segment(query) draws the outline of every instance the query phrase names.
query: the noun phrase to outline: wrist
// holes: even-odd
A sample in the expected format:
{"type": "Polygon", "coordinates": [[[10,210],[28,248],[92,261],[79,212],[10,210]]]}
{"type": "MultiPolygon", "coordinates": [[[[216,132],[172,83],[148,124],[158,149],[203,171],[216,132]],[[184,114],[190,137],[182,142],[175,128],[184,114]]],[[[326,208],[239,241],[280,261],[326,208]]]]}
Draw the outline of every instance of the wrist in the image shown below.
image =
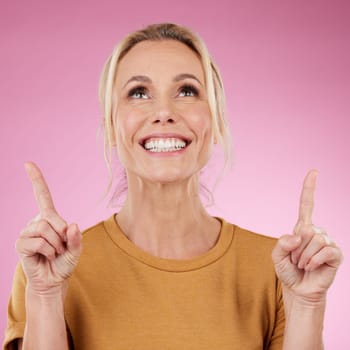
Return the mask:
{"type": "Polygon", "coordinates": [[[292,301],[295,303],[302,305],[309,306],[321,306],[325,304],[326,302],[327,292],[308,294],[298,294],[288,288],[284,286],[282,286],[283,298],[292,301]]]}
{"type": "Polygon", "coordinates": [[[288,290],[283,292],[283,297],[285,313],[285,326],[283,350],[293,350],[297,349],[302,350],[319,350],[323,349],[323,327],[325,312],[326,300],[326,296],[313,298],[297,295],[288,290]]]}
{"type": "Polygon", "coordinates": [[[303,296],[297,295],[286,288],[283,288],[282,293],[283,291],[283,300],[286,314],[290,313],[291,309],[301,311],[305,310],[313,311],[319,313],[319,312],[324,313],[326,305],[326,294],[319,295],[315,296],[303,296]]]}
{"type": "Polygon", "coordinates": [[[27,285],[25,293],[26,320],[23,341],[23,349],[68,349],[66,328],[63,296],[64,290],[63,286],[59,287],[51,288],[47,290],[36,290],[27,285]]]}
{"type": "Polygon", "coordinates": [[[63,283],[63,284],[48,288],[43,288],[37,289],[39,288],[33,288],[29,283],[26,287],[26,296],[32,299],[35,298],[35,299],[48,300],[52,300],[59,299],[63,301],[64,301],[68,286],[67,282],[63,283]]]}

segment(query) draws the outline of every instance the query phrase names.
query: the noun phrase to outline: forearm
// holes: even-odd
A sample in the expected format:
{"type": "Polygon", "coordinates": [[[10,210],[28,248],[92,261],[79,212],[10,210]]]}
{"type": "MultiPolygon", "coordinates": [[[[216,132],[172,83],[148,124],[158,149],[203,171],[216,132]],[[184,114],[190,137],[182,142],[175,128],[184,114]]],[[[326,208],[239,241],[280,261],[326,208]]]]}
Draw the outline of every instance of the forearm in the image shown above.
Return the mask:
{"type": "Polygon", "coordinates": [[[285,301],[285,313],[286,323],[284,337],[283,350],[323,350],[323,336],[322,338],[325,307],[325,300],[320,302],[307,302],[296,299],[286,298],[285,301]]]}
{"type": "Polygon", "coordinates": [[[28,288],[26,290],[26,323],[23,342],[23,350],[68,350],[67,334],[64,316],[63,299],[63,291],[59,290],[50,294],[38,295],[28,288]]]}

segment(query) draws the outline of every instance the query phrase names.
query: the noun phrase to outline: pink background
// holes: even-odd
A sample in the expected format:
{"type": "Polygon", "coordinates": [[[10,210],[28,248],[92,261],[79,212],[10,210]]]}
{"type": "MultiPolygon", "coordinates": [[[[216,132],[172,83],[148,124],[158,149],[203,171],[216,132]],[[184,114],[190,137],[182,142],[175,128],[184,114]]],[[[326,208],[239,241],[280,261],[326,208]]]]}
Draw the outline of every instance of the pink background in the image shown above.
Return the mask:
{"type": "MultiPolygon", "coordinates": [[[[98,79],[104,62],[117,41],[128,32],[153,22],[173,21],[190,27],[203,37],[222,72],[228,101],[227,108],[234,140],[235,165],[218,185],[215,195],[217,205],[208,210],[248,229],[278,237],[291,231],[296,220],[299,194],[304,176],[309,169],[318,168],[319,174],[314,220],[317,225],[325,227],[344,250],[345,260],[329,293],[325,325],[325,344],[327,349],[349,349],[350,293],[349,264],[347,258],[350,254],[349,224],[350,172],[349,158],[350,142],[350,48],[349,1],[292,0],[288,1],[228,1],[179,0],[171,3],[151,0],[143,1],[26,1],[2,1],[0,6],[1,68],[1,216],[3,224],[0,248],[1,269],[0,280],[0,333],[5,329],[7,302],[17,257],[14,246],[18,233],[37,212],[31,186],[24,170],[24,161],[33,160],[41,167],[47,179],[58,210],[66,220],[76,222],[84,229],[109,216],[114,210],[106,208],[106,201],[97,203],[107,184],[108,177],[103,158],[102,139],[96,140],[96,133],[100,120],[97,92],[98,79]]],[[[207,174],[218,173],[219,165],[213,161],[207,174]]]]}

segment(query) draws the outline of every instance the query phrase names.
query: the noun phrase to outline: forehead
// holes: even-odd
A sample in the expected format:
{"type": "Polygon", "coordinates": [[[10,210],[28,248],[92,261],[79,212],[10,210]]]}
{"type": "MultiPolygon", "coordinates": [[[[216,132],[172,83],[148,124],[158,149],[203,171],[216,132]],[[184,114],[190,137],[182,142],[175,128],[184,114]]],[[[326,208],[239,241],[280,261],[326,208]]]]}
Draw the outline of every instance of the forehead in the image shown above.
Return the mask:
{"type": "Polygon", "coordinates": [[[126,82],[131,76],[138,75],[148,75],[152,80],[160,78],[172,77],[178,74],[189,73],[195,75],[204,85],[204,74],[202,64],[196,53],[183,43],[175,40],[164,40],[162,41],[144,41],[137,44],[122,58],[118,65],[116,76],[116,80],[117,86],[126,82]]]}

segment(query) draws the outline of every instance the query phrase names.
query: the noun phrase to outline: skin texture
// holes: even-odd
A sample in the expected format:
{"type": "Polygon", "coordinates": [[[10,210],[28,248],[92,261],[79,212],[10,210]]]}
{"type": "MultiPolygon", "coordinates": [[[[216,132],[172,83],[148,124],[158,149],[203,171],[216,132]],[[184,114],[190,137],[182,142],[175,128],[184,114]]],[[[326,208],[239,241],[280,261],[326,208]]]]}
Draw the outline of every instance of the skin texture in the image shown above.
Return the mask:
{"type": "Polygon", "coordinates": [[[38,205],[39,214],[30,221],[16,242],[16,249],[20,257],[22,266],[27,279],[26,294],[26,315],[27,319],[24,334],[24,339],[18,341],[18,349],[68,349],[67,339],[63,308],[63,304],[67,283],[67,279],[73,271],[81,253],[81,236],[78,226],[74,224],[68,225],[65,220],[60,217],[56,210],[47,184],[39,168],[33,163],[26,163],[25,166],[27,174],[32,183],[35,198],[38,205]]]}
{"type": "Polygon", "coordinates": [[[207,163],[213,145],[211,125],[211,117],[205,89],[204,73],[199,59],[192,50],[183,44],[175,41],[150,42],[150,41],[140,43],[131,49],[121,62],[117,70],[116,79],[117,110],[116,115],[117,126],[116,139],[118,154],[127,172],[128,178],[137,178],[143,181],[154,182],[164,184],[184,181],[200,170],[207,163]],[[176,133],[184,136],[192,141],[186,152],[180,155],[165,157],[150,156],[139,144],[139,140],[143,137],[153,133],[176,133]],[[194,96],[189,90],[181,90],[184,84],[192,84],[199,92],[199,96],[194,96]],[[143,87],[146,92],[131,97],[127,94],[137,86],[143,87]],[[144,82],[129,80],[139,75],[150,80],[144,82]],[[181,77],[181,74],[191,74],[193,78],[181,77]]]}
{"type": "Polygon", "coordinates": [[[342,253],[335,243],[330,239],[325,231],[316,227],[312,223],[312,215],[314,204],[314,193],[316,185],[317,171],[311,170],[307,175],[304,181],[300,197],[299,215],[292,235],[285,235],[280,238],[273,251],[272,256],[276,272],[282,283],[286,320],[283,350],[300,349],[323,349],[322,335],[327,291],[334,279],[337,270],[343,259],[342,253]]]}
{"type": "MultiPolygon", "coordinates": [[[[116,116],[116,145],[120,159],[126,170],[128,185],[128,193],[126,201],[116,218],[123,231],[134,244],[153,255],[165,258],[180,259],[190,258],[206,252],[215,245],[220,231],[220,223],[206,212],[199,198],[199,172],[210,158],[213,142],[210,111],[205,90],[204,73],[199,59],[190,49],[181,43],[173,41],[139,43],[124,56],[117,70],[115,96],[117,103],[116,116]],[[187,147],[181,150],[167,153],[145,151],[142,143],[145,137],[168,138],[169,136],[186,139],[187,147]]],[[[28,283],[26,293],[27,317],[23,349],[68,349],[63,310],[63,303],[67,281],[78,261],[82,249],[80,231],[76,224],[68,224],[56,211],[46,182],[40,170],[34,163],[28,162],[26,168],[39,209],[39,215],[33,219],[21,233],[16,245],[28,283]]],[[[341,250],[328,237],[324,231],[315,229],[312,223],[313,199],[316,183],[317,171],[311,170],[305,179],[301,193],[299,215],[293,233],[280,237],[273,251],[272,257],[278,277],[282,282],[286,317],[285,341],[282,349],[322,349],[322,332],[326,293],[342,260],[341,250]]]]}
{"type": "Polygon", "coordinates": [[[294,229],[294,234],[281,237],[273,253],[273,258],[278,276],[283,283],[286,292],[290,293],[306,302],[315,303],[322,302],[326,295],[327,290],[333,281],[335,276],[336,271],[342,260],[342,253],[335,243],[330,240],[327,234],[324,230],[317,228],[312,224],[312,215],[314,203],[314,193],[316,185],[317,171],[313,170],[306,175],[300,197],[299,216],[294,229]]]}
{"type": "Polygon", "coordinates": [[[211,117],[205,89],[204,73],[199,59],[192,50],[183,44],[175,41],[149,42],[140,42],[129,51],[119,64],[116,77],[116,97],[117,101],[116,120],[116,144],[119,157],[126,170],[128,182],[128,196],[125,204],[118,214],[117,221],[129,239],[144,250],[154,255],[166,258],[189,258],[209,250],[215,244],[221,227],[217,220],[209,216],[203,207],[198,195],[198,171],[208,162],[214,142],[211,125],[211,117]],[[152,153],[145,151],[139,143],[144,137],[155,134],[160,136],[170,134],[180,135],[192,142],[183,152],[167,153],[152,153]],[[136,87],[141,87],[145,91],[130,95],[136,87]],[[189,91],[186,85],[192,85],[198,92],[189,91]],[[143,81],[135,81],[134,77],[141,77],[143,81]]]}

